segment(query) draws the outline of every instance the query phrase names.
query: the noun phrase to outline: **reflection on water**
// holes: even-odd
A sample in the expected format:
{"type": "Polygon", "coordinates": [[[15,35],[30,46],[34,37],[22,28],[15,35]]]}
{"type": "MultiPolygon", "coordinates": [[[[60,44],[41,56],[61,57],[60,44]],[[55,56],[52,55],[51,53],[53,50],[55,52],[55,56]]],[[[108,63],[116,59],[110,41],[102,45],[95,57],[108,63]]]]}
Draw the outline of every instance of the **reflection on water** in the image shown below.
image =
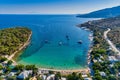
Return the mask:
{"type": "Polygon", "coordinates": [[[86,57],[88,49],[89,49],[90,41],[88,38],[88,37],[90,33],[89,31],[86,31],[77,27],[76,26],[76,25],[86,21],[90,20],[92,19],[77,18],[73,15],[0,15],[0,28],[5,28],[13,26],[25,26],[29,27],[32,31],[33,33],[31,41],[31,43],[23,52],[19,59],[18,63],[29,64],[36,64],[37,66],[49,68],[64,69],[76,69],[81,68],[86,66],[86,57]],[[82,41],[82,44],[80,44],[76,43],[80,40],[82,41]]]}

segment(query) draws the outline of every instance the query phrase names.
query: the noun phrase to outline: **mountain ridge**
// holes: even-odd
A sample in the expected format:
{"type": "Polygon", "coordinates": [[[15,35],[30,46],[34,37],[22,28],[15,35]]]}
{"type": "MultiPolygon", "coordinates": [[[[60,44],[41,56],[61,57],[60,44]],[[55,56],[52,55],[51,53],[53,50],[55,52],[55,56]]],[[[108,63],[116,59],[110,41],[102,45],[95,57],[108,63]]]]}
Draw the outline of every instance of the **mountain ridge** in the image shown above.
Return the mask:
{"type": "Polygon", "coordinates": [[[119,16],[120,14],[120,6],[115,6],[117,7],[107,8],[95,11],[85,14],[78,14],[77,17],[88,18],[105,18],[119,16]]]}

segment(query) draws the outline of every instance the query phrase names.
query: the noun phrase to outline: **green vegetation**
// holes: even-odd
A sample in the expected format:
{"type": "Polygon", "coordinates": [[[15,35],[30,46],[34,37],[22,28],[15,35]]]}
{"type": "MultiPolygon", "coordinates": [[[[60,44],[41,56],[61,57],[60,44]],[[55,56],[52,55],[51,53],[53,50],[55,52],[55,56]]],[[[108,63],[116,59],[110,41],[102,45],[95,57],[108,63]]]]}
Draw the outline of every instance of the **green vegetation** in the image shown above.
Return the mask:
{"type": "Polygon", "coordinates": [[[108,33],[108,37],[116,46],[116,47],[120,49],[120,28],[118,27],[113,29],[108,33]]]}
{"type": "Polygon", "coordinates": [[[17,27],[15,28],[9,28],[2,30],[0,30],[0,55],[10,55],[16,51],[19,50],[19,47],[24,44],[27,40],[29,36],[31,33],[31,31],[27,28],[17,27]]]}
{"type": "Polygon", "coordinates": [[[104,31],[108,28],[112,29],[108,35],[109,39],[115,44],[119,49],[120,43],[120,27],[119,29],[120,23],[120,16],[112,18],[97,20],[93,21],[89,21],[85,23],[80,25],[80,27],[84,27],[89,28],[92,32],[93,30],[94,35],[92,36],[94,36],[93,49],[91,53],[91,61],[92,65],[90,66],[91,70],[93,70],[92,74],[93,78],[93,80],[119,80],[120,78],[118,73],[120,72],[120,64],[119,60],[118,62],[113,62],[109,61],[108,57],[111,56],[112,56],[116,57],[114,52],[113,51],[109,49],[109,45],[108,44],[105,40],[103,35],[104,31]],[[99,74],[102,72],[104,74],[99,74]]]}
{"type": "Polygon", "coordinates": [[[11,65],[13,62],[14,61],[10,60],[7,62],[7,65],[11,65]]]}
{"type": "Polygon", "coordinates": [[[0,62],[3,62],[7,60],[8,59],[4,57],[0,57],[0,62]]]}
{"type": "Polygon", "coordinates": [[[78,74],[74,72],[71,74],[70,74],[67,76],[67,80],[84,80],[82,77],[81,73],[78,74]]]}
{"type": "Polygon", "coordinates": [[[1,66],[0,64],[0,70],[4,69],[3,68],[2,64],[1,66]]]}
{"type": "Polygon", "coordinates": [[[61,73],[59,72],[58,71],[55,75],[55,80],[60,80],[61,78],[61,73]]]}

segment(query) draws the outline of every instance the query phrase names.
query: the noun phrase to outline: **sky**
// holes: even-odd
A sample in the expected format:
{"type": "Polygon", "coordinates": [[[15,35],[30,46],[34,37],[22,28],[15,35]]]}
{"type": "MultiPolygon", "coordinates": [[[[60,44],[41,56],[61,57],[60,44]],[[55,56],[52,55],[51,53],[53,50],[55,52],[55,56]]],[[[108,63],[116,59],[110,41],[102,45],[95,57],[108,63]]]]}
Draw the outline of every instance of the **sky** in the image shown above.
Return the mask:
{"type": "Polygon", "coordinates": [[[120,0],[0,0],[0,14],[80,14],[87,13],[97,10],[101,9],[108,8],[116,6],[119,6],[120,4],[120,0]]]}

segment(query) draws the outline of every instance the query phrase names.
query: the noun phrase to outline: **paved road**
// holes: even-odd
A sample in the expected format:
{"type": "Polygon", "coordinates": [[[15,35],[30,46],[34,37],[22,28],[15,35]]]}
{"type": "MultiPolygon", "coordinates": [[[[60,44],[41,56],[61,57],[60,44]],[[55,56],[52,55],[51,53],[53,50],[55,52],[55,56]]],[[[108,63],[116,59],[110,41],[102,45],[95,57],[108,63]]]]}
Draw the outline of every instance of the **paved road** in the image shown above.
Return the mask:
{"type": "Polygon", "coordinates": [[[105,39],[111,47],[113,51],[119,54],[120,56],[120,52],[112,42],[112,41],[109,40],[107,36],[108,33],[111,29],[108,28],[108,30],[104,32],[104,37],[105,39]]]}

